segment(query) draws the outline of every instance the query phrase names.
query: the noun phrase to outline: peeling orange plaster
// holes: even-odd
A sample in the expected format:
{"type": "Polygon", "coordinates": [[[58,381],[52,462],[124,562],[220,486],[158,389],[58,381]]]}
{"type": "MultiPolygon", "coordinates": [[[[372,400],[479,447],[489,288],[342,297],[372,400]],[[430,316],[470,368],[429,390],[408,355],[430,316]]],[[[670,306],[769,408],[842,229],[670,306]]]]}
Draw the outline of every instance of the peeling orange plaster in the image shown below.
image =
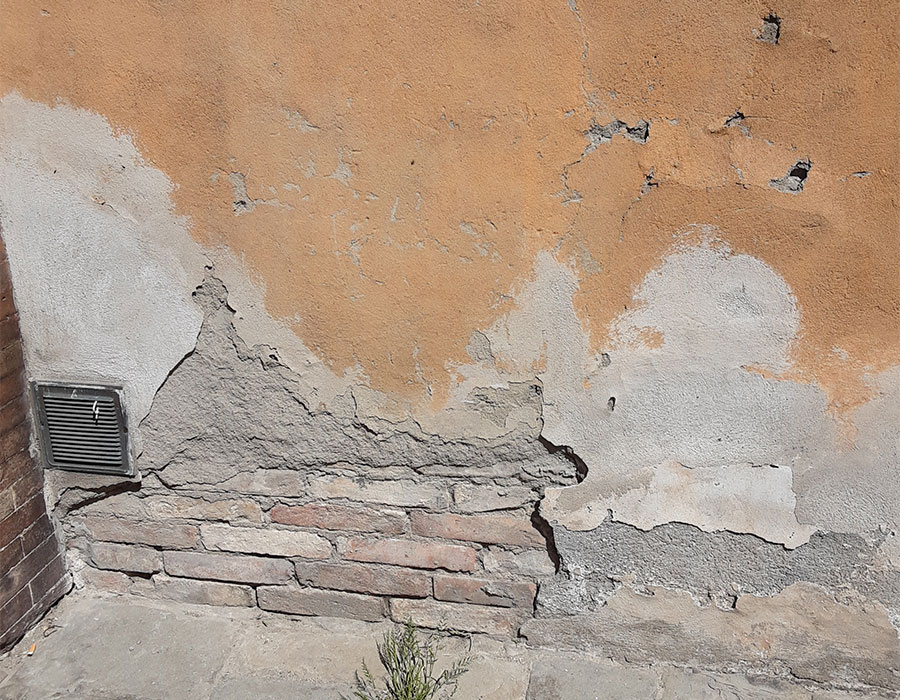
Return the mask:
{"type": "Polygon", "coordinates": [[[535,252],[548,248],[577,263],[582,277],[576,305],[597,349],[608,346],[610,323],[628,306],[641,279],[698,226],[711,225],[734,251],[757,256],[779,272],[798,296],[803,328],[794,349],[794,380],[820,382],[839,411],[857,405],[871,395],[866,376],[898,362],[900,353],[900,247],[897,188],[898,135],[898,2],[718,2],[705,11],[694,0],[652,5],[631,2],[415,3],[170,2],[163,0],[32,3],[10,0],[0,7],[0,89],[52,104],[59,99],[103,114],[118,128],[132,132],[141,151],[176,183],[175,201],[200,243],[228,246],[266,286],[266,307],[338,371],[358,365],[375,388],[439,407],[473,330],[487,327],[510,307],[517,286],[530,276],[535,252]],[[618,135],[587,153],[586,129],[615,120],[650,122],[650,139],[643,145],[618,135]],[[768,187],[802,157],[813,163],[803,191],[793,196],[768,187]],[[756,40],[762,18],[772,10],[784,20],[777,46],[756,40]],[[236,209],[234,179],[242,180],[252,206],[236,209]],[[739,109],[746,116],[739,127],[723,125],[739,109]]]}

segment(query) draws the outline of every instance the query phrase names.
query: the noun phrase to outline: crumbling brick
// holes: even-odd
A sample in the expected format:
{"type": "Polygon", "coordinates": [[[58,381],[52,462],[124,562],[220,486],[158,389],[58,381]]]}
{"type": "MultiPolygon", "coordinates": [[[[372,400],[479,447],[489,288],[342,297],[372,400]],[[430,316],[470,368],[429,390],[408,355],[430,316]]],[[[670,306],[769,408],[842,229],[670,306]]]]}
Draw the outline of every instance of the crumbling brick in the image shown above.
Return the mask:
{"type": "Polygon", "coordinates": [[[456,545],[440,543],[422,542],[400,539],[387,539],[377,540],[355,537],[348,540],[343,554],[344,558],[353,561],[381,563],[425,569],[445,569],[455,571],[473,571],[476,563],[476,552],[472,548],[456,545]]]}
{"type": "Polygon", "coordinates": [[[312,503],[294,506],[277,505],[269,512],[272,522],[290,525],[340,531],[377,532],[385,534],[402,534],[405,530],[407,519],[404,512],[390,509],[376,509],[329,503],[312,503]]]}
{"type": "Polygon", "coordinates": [[[166,551],[163,556],[165,572],[173,576],[252,584],[274,584],[285,583],[294,579],[293,568],[289,561],[262,557],[196,552],[166,551]]]}
{"type": "Polygon", "coordinates": [[[350,618],[371,621],[378,621],[384,618],[386,610],[384,599],[352,593],[329,591],[291,586],[262,586],[257,591],[259,607],[265,610],[301,615],[350,618]]]}
{"type": "Polygon", "coordinates": [[[432,587],[431,578],[420,571],[388,566],[373,566],[362,564],[342,564],[297,562],[296,567],[297,578],[300,582],[315,587],[381,595],[409,597],[426,597],[431,594],[432,587]]]}
{"type": "Polygon", "coordinates": [[[412,532],[417,535],[492,544],[504,544],[535,547],[543,544],[543,537],[531,526],[530,519],[525,515],[516,516],[510,515],[475,515],[467,516],[448,513],[436,514],[419,512],[412,515],[412,532]]]}

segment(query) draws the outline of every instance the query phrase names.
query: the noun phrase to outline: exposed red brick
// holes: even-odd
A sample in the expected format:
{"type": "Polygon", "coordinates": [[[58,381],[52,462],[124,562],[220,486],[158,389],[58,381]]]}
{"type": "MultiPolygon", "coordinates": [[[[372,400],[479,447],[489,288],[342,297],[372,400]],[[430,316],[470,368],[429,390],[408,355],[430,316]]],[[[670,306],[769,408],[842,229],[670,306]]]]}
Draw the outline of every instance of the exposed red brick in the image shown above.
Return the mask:
{"type": "Polygon", "coordinates": [[[7,572],[11,570],[24,556],[21,538],[16,538],[4,548],[0,549],[0,571],[7,572]]]}
{"type": "Polygon", "coordinates": [[[156,575],[150,582],[136,581],[131,592],[149,597],[193,604],[235,607],[247,607],[255,604],[255,595],[252,588],[232,583],[182,578],[173,578],[163,575],[156,575]]]}
{"type": "Polygon", "coordinates": [[[476,552],[472,548],[456,545],[397,539],[371,539],[355,537],[348,540],[343,556],[347,560],[375,563],[381,563],[425,569],[444,569],[456,571],[473,571],[476,563],[476,552]]]}
{"type": "Polygon", "coordinates": [[[26,470],[25,474],[16,482],[12,486],[10,490],[14,495],[17,506],[24,504],[34,496],[42,491],[43,485],[43,472],[39,469],[35,467],[26,470]]]}
{"type": "Polygon", "coordinates": [[[423,600],[409,599],[391,599],[390,604],[391,617],[397,622],[403,623],[410,619],[419,626],[436,629],[441,628],[471,632],[485,633],[497,636],[512,636],[519,627],[519,617],[513,610],[483,606],[441,602],[428,599],[423,600]]]}
{"type": "Polygon", "coordinates": [[[25,391],[24,375],[20,367],[19,371],[13,371],[8,373],[0,379],[0,405],[4,405],[22,396],[25,391]]]}
{"type": "Polygon", "coordinates": [[[18,314],[11,314],[9,315],[0,316],[0,348],[6,348],[9,344],[20,340],[18,318],[18,314]]]}
{"type": "Polygon", "coordinates": [[[0,577],[0,604],[4,604],[11,599],[54,559],[59,556],[59,546],[55,538],[49,538],[30,552],[26,552],[24,558],[10,570],[0,577]]]}
{"type": "MultiPolygon", "coordinates": [[[[37,601],[41,596],[65,576],[65,561],[63,556],[60,554],[53,559],[30,581],[29,586],[32,594],[32,598],[37,601]]],[[[51,540],[56,544],[55,539],[51,540]]]]}
{"type": "Polygon", "coordinates": [[[273,522],[297,526],[344,531],[377,532],[388,534],[401,534],[405,531],[406,517],[402,511],[387,509],[379,509],[324,503],[315,503],[295,506],[276,505],[269,513],[273,522]]]}
{"type": "Polygon", "coordinates": [[[532,583],[521,583],[502,581],[494,581],[463,576],[434,575],[434,598],[444,601],[506,607],[532,608],[536,591],[536,585],[532,583]]]}
{"type": "Polygon", "coordinates": [[[12,488],[8,488],[0,492],[0,521],[1,521],[9,517],[16,510],[16,499],[12,488]]]}
{"type": "Polygon", "coordinates": [[[86,585],[96,590],[109,593],[113,593],[121,595],[129,592],[132,582],[131,578],[124,573],[113,571],[100,570],[87,566],[82,569],[79,574],[86,585]]]}
{"type": "Polygon", "coordinates": [[[171,552],[164,552],[164,569],[169,575],[174,576],[254,584],[276,584],[285,583],[294,579],[293,566],[287,560],[242,555],[238,556],[200,552],[171,552]]]}
{"type": "Polygon", "coordinates": [[[3,626],[0,631],[5,631],[5,628],[10,627],[26,615],[32,607],[33,603],[28,586],[21,589],[4,604],[0,605],[0,618],[3,622],[3,626]]]}
{"type": "Polygon", "coordinates": [[[29,453],[19,453],[8,458],[2,468],[0,468],[0,489],[5,489],[20,478],[24,474],[27,469],[33,468],[34,462],[29,453]]]}
{"type": "Polygon", "coordinates": [[[543,544],[543,539],[538,531],[533,528],[529,518],[524,514],[519,516],[507,515],[458,515],[450,513],[436,514],[417,512],[412,515],[412,532],[418,535],[491,544],[506,544],[520,546],[538,546],[543,544]]]}
{"type": "Polygon", "coordinates": [[[115,518],[88,517],[74,521],[82,524],[95,540],[124,543],[133,543],[174,549],[191,548],[198,544],[200,537],[198,527],[191,525],[186,525],[163,521],[159,522],[141,522],[115,518]]]}
{"type": "Polygon", "coordinates": [[[38,519],[31,525],[23,531],[22,535],[23,547],[25,551],[29,551],[54,534],[52,525],[46,513],[41,513],[38,519]]]}
{"type": "Polygon", "coordinates": [[[13,428],[26,420],[27,416],[27,411],[25,405],[25,401],[22,395],[11,400],[0,409],[0,434],[4,434],[8,432],[13,428]]]}
{"type": "Polygon", "coordinates": [[[5,519],[0,522],[0,548],[5,546],[46,513],[42,494],[37,494],[5,519]]]}
{"type": "Polygon", "coordinates": [[[0,439],[0,454],[4,454],[7,459],[27,449],[30,441],[30,426],[29,422],[25,421],[5,433],[0,439]]]}
{"type": "Polygon", "coordinates": [[[381,620],[385,616],[386,610],[384,599],[351,593],[321,590],[291,586],[262,586],[257,591],[259,607],[265,610],[301,615],[339,617],[375,621],[381,620]]]}
{"type": "Polygon", "coordinates": [[[97,568],[104,569],[148,574],[162,571],[162,556],[160,552],[144,547],[119,544],[101,543],[91,543],[89,551],[92,564],[97,568]]]}
{"type": "Polygon", "coordinates": [[[296,563],[296,572],[299,581],[315,587],[379,595],[410,597],[427,597],[431,592],[431,580],[429,575],[416,570],[405,569],[389,566],[373,566],[361,564],[304,563],[296,563]]]}
{"type": "Polygon", "coordinates": [[[12,289],[12,279],[7,275],[0,275],[0,318],[4,318],[15,313],[15,307],[12,289]]]}

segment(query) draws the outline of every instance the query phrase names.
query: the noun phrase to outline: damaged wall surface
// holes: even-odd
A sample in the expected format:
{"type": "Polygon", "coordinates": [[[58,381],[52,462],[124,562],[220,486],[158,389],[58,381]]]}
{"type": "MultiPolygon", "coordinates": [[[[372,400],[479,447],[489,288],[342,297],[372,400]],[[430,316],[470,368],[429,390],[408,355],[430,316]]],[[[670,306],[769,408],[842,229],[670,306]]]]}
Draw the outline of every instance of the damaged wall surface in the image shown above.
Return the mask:
{"type": "Polygon", "coordinates": [[[122,383],[140,476],[128,481],[56,472],[47,476],[49,503],[67,536],[76,583],[109,591],[304,614],[447,621],[461,630],[523,636],[531,643],[599,647],[613,655],[791,676],[808,683],[900,690],[900,223],[897,167],[900,145],[897,3],[723,1],[706,11],[685,0],[658,7],[625,2],[377,3],[377,7],[273,2],[41,4],[11,0],[0,8],[0,221],[7,241],[30,378],[122,383]]]}

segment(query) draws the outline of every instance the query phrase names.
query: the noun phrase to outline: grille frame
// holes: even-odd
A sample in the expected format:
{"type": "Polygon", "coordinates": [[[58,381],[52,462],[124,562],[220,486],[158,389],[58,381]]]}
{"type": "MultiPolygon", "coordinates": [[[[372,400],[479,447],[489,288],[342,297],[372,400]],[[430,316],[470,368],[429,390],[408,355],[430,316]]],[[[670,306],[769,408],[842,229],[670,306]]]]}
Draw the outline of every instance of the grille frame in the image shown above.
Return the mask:
{"type": "Polygon", "coordinates": [[[122,386],[63,382],[33,381],[32,396],[36,414],[40,453],[45,468],[85,473],[130,477],[134,476],[123,390],[122,386]]]}

